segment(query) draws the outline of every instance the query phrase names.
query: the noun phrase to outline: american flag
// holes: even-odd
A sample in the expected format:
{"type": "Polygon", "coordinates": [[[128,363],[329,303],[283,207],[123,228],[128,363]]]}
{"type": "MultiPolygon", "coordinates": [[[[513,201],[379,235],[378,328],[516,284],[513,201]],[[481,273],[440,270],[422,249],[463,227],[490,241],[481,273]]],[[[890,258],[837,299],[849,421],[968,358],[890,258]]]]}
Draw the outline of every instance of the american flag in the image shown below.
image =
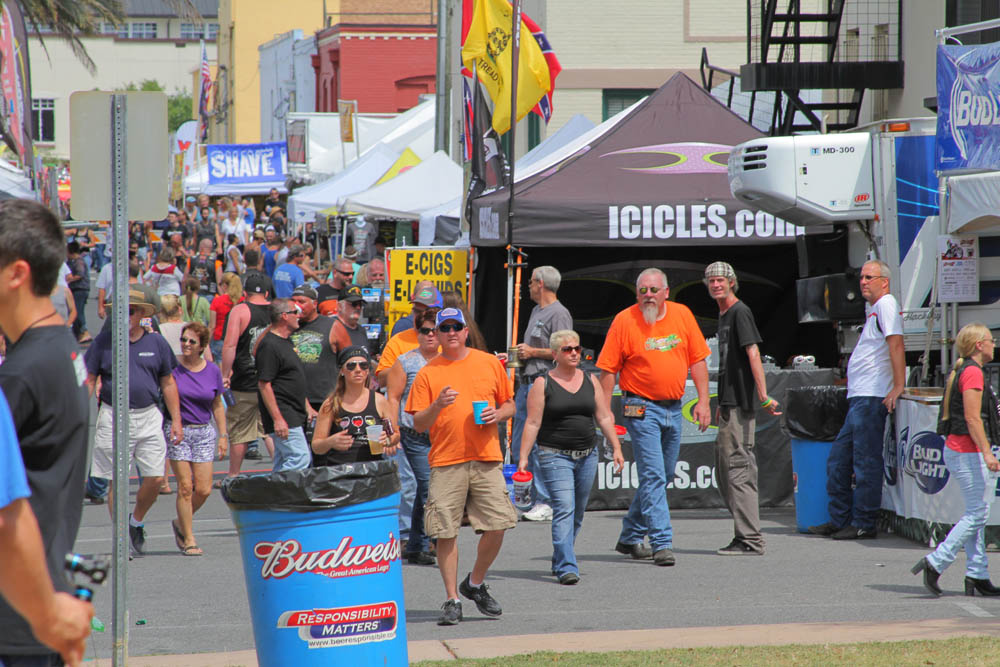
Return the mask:
{"type": "Polygon", "coordinates": [[[202,47],[201,74],[201,81],[199,103],[199,138],[201,142],[206,142],[208,137],[209,99],[212,88],[211,74],[208,60],[206,47],[203,42],[202,47]]]}

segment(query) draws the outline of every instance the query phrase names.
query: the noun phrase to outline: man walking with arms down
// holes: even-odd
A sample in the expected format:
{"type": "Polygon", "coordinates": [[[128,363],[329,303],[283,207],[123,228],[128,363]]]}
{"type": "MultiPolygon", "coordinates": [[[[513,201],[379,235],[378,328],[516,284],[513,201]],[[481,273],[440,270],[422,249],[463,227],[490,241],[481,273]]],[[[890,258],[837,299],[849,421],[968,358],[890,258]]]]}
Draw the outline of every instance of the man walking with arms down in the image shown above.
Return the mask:
{"type": "Polygon", "coordinates": [[[716,442],[716,477],[720,493],[734,520],[734,536],[730,544],[716,551],[721,555],[763,555],[766,546],[760,530],[757,477],[757,464],[754,450],[755,418],[754,413],[757,403],[773,415],[780,415],[777,401],[767,395],[766,382],[758,345],[761,340],[751,309],[735,296],[739,283],[732,265],[719,261],[706,267],[704,280],[710,295],[718,303],[720,311],[718,331],[719,368],[718,383],[718,432],[716,442]]]}
{"type": "Polygon", "coordinates": [[[684,305],[667,301],[669,290],[666,275],[658,269],[650,268],[641,272],[637,280],[637,304],[619,313],[613,321],[597,363],[602,372],[600,379],[609,407],[617,373],[623,398],[623,415],[631,440],[640,484],[625,517],[616,550],[635,559],[652,558],[657,566],[675,565],[669,509],[665,487],[672,481],[680,447],[682,420],[681,405],[689,369],[699,397],[692,414],[702,431],[708,429],[710,418],[707,363],[708,346],[690,310],[684,305]],[[642,543],[648,534],[652,553],[642,543]]]}
{"type": "Polygon", "coordinates": [[[881,505],[882,481],[884,461],[883,442],[885,421],[904,389],[905,361],[902,320],[898,303],[890,293],[890,269],[881,260],[872,260],[863,265],[860,280],[861,293],[867,302],[865,323],[847,366],[847,388],[848,410],[844,424],[833,443],[827,464],[830,522],[809,528],[810,532],[840,540],[857,539],[872,539],[877,537],[875,521],[881,505]]]}
{"type": "Polygon", "coordinates": [[[499,361],[491,355],[465,346],[468,330],[462,311],[447,307],[438,313],[435,323],[442,354],[429,361],[416,375],[405,409],[413,415],[413,428],[418,432],[430,431],[431,446],[429,456],[431,471],[425,517],[425,533],[436,540],[438,563],[447,595],[438,624],[454,625],[462,620],[462,608],[457,592],[474,601],[479,611],[488,616],[500,616],[503,608],[490,594],[484,580],[502,545],[504,531],[516,526],[517,516],[508,496],[502,472],[502,457],[496,424],[511,417],[514,410],[508,379],[499,361]],[[463,514],[467,510],[472,529],[481,534],[475,564],[470,574],[458,585],[458,561],[457,538],[463,514]],[[485,402],[476,421],[474,402],[485,402]]]}

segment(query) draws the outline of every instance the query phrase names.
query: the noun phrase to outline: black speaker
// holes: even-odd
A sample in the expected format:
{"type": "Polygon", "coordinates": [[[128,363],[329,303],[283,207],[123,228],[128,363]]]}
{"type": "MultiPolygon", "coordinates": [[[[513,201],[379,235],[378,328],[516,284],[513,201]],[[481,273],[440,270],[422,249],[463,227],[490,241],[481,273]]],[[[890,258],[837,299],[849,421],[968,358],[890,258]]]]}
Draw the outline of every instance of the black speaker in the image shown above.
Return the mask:
{"type": "Polygon", "coordinates": [[[856,276],[849,273],[836,273],[810,278],[798,279],[796,285],[799,323],[843,321],[863,321],[865,312],[865,302],[861,295],[859,283],[856,276]]]}

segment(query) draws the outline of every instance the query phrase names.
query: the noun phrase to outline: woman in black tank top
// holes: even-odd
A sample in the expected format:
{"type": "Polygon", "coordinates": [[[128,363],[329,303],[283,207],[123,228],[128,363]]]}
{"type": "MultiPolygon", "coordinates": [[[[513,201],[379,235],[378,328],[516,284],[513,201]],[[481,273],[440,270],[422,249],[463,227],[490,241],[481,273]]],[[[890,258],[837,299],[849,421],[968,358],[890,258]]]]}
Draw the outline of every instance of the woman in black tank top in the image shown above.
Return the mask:
{"type": "Polygon", "coordinates": [[[338,358],[340,373],[336,386],[320,407],[311,445],[313,453],[313,466],[340,465],[382,459],[383,454],[372,454],[366,433],[366,427],[382,424],[387,417],[392,424],[392,437],[384,429],[382,442],[385,454],[391,456],[397,451],[399,436],[395,421],[391,414],[385,397],[370,388],[371,360],[365,348],[353,346],[342,351],[338,358]]]}
{"type": "Polygon", "coordinates": [[[579,572],[574,551],[574,543],[581,527],[585,509],[597,470],[598,460],[594,429],[595,416],[602,433],[612,445],[614,467],[620,471],[624,462],[612,415],[600,385],[596,379],[579,369],[581,350],[578,333],[562,329],[551,334],[550,343],[556,365],[549,373],[536,379],[529,391],[527,401],[527,416],[522,437],[518,471],[527,470],[530,452],[537,442],[541,475],[550,493],[552,511],[552,539],[553,545],[552,568],[560,584],[571,585],[579,582],[579,572]]]}

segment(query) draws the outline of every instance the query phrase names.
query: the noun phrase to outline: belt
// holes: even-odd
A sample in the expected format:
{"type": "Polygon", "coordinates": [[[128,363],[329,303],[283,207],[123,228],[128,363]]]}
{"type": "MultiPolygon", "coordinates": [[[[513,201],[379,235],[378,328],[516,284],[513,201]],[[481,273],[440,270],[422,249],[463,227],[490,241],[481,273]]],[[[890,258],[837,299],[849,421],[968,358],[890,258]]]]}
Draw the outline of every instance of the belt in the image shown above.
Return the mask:
{"type": "Polygon", "coordinates": [[[522,383],[526,385],[533,383],[537,379],[546,375],[546,372],[541,372],[529,375],[524,375],[522,383]]]}
{"type": "Polygon", "coordinates": [[[591,454],[594,449],[593,447],[583,450],[572,450],[556,448],[546,446],[538,445],[539,450],[546,451],[550,453],[566,455],[573,459],[578,459],[585,458],[591,454]]]}
{"type": "Polygon", "coordinates": [[[637,398],[654,404],[661,407],[675,407],[680,401],[680,399],[666,399],[658,400],[652,399],[627,391],[623,390],[622,393],[623,398],[637,398]]]}
{"type": "Polygon", "coordinates": [[[425,432],[419,432],[414,429],[403,426],[400,426],[399,429],[400,433],[404,433],[411,437],[420,439],[425,440],[429,440],[429,434],[425,432]]]}

